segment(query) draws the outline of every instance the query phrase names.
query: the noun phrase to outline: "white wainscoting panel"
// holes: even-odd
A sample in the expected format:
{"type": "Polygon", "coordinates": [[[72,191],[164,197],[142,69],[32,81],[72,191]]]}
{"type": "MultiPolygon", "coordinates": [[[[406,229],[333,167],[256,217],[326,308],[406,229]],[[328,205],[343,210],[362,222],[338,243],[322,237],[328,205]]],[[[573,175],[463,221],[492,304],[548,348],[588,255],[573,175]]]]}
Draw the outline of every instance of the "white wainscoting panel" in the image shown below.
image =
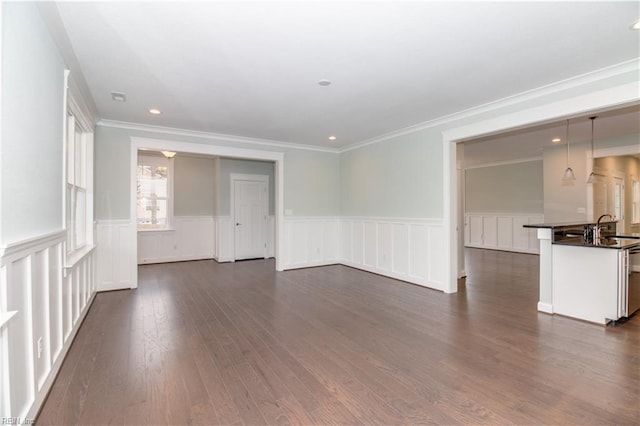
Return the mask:
{"type": "Polygon", "coordinates": [[[539,243],[534,229],[523,228],[523,225],[543,222],[545,216],[538,214],[510,214],[488,213],[465,213],[465,246],[470,247],[491,249],[527,253],[539,253],[539,243]]]}
{"type": "Polygon", "coordinates": [[[229,262],[234,260],[234,226],[232,217],[228,216],[217,216],[215,218],[217,233],[217,238],[216,242],[217,246],[215,259],[219,262],[229,262]]]}
{"type": "Polygon", "coordinates": [[[340,223],[337,217],[296,217],[294,218],[285,218],[282,224],[285,238],[285,258],[282,264],[284,269],[291,269],[332,264],[339,263],[339,243],[340,223]]]}
{"type": "Polygon", "coordinates": [[[134,222],[129,220],[106,220],[97,222],[96,244],[97,248],[97,279],[98,291],[104,291],[133,288],[137,286],[135,279],[137,275],[136,269],[136,241],[130,237],[136,234],[134,222]]]}
{"type": "Polygon", "coordinates": [[[341,257],[340,263],[360,269],[440,290],[444,289],[444,267],[442,250],[444,233],[441,220],[341,217],[340,222],[341,257]]]}
{"type": "Polygon", "coordinates": [[[164,231],[138,231],[138,264],[145,264],[205,259],[211,259],[215,257],[216,225],[213,216],[175,216],[174,221],[174,229],[164,231]]]}
{"type": "Polygon", "coordinates": [[[61,231],[9,245],[0,249],[0,369],[0,415],[5,418],[34,419],[48,392],[76,333],[91,304],[96,291],[95,267],[95,251],[93,246],[87,247],[72,259],[65,259],[63,249],[66,232],[61,231]]]}
{"type": "Polygon", "coordinates": [[[267,238],[266,257],[271,258],[275,257],[275,216],[267,216],[267,226],[266,224],[267,233],[266,240],[267,238]]]}

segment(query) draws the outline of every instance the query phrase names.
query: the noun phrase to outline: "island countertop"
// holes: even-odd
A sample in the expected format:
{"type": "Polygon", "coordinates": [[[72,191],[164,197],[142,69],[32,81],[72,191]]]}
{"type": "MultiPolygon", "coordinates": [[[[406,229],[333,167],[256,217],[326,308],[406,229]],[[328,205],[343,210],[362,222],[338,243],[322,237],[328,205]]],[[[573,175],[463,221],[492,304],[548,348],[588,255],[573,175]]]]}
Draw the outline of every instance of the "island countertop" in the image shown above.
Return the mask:
{"type": "Polygon", "coordinates": [[[584,238],[579,237],[567,238],[553,242],[553,244],[560,245],[565,245],[583,247],[601,248],[610,249],[628,249],[638,247],[640,247],[640,238],[636,238],[632,236],[630,238],[626,237],[617,237],[613,238],[607,237],[602,238],[593,243],[588,243],[584,241],[584,238]]]}

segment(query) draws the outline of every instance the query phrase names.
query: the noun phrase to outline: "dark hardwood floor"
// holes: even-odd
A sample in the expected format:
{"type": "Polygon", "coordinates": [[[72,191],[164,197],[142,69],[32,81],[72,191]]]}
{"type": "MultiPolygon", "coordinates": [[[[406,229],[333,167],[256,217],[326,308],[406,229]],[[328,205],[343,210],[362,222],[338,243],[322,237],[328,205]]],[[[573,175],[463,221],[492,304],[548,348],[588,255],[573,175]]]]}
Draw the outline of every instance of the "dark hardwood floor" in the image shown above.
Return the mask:
{"type": "Polygon", "coordinates": [[[98,294],[72,346],[36,423],[41,424],[336,424],[610,424],[640,424],[640,314],[619,327],[605,327],[537,312],[538,256],[467,249],[468,278],[457,294],[450,295],[342,266],[333,266],[276,273],[271,259],[217,265],[213,260],[140,266],[138,290],[98,294]]]}

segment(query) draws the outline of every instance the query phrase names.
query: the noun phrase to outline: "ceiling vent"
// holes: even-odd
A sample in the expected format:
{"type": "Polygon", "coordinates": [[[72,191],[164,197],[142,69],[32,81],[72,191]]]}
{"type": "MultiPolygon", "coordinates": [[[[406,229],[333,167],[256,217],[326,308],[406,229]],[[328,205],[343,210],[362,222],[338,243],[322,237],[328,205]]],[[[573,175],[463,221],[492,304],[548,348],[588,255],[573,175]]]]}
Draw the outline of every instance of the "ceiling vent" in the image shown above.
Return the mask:
{"type": "Polygon", "coordinates": [[[126,94],[119,92],[111,92],[111,96],[113,101],[122,102],[126,102],[126,94]]]}

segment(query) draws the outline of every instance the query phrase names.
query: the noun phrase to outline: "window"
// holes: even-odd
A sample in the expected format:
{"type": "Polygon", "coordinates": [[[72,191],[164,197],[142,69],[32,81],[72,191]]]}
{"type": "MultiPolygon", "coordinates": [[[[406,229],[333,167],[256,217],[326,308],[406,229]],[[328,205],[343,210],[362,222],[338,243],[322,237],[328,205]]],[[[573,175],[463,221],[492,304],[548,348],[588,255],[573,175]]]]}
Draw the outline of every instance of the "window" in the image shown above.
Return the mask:
{"type": "Polygon", "coordinates": [[[93,220],[91,207],[93,202],[91,191],[92,166],[92,134],[86,131],[78,122],[73,112],[69,111],[67,115],[66,130],[66,197],[65,215],[67,232],[66,253],[70,254],[93,243],[93,234],[92,230],[93,220]]]}
{"type": "Polygon", "coordinates": [[[139,155],[137,169],[137,222],[138,230],[169,229],[171,225],[172,219],[173,202],[172,197],[173,182],[172,171],[172,161],[162,156],[143,155],[139,155]]]}

